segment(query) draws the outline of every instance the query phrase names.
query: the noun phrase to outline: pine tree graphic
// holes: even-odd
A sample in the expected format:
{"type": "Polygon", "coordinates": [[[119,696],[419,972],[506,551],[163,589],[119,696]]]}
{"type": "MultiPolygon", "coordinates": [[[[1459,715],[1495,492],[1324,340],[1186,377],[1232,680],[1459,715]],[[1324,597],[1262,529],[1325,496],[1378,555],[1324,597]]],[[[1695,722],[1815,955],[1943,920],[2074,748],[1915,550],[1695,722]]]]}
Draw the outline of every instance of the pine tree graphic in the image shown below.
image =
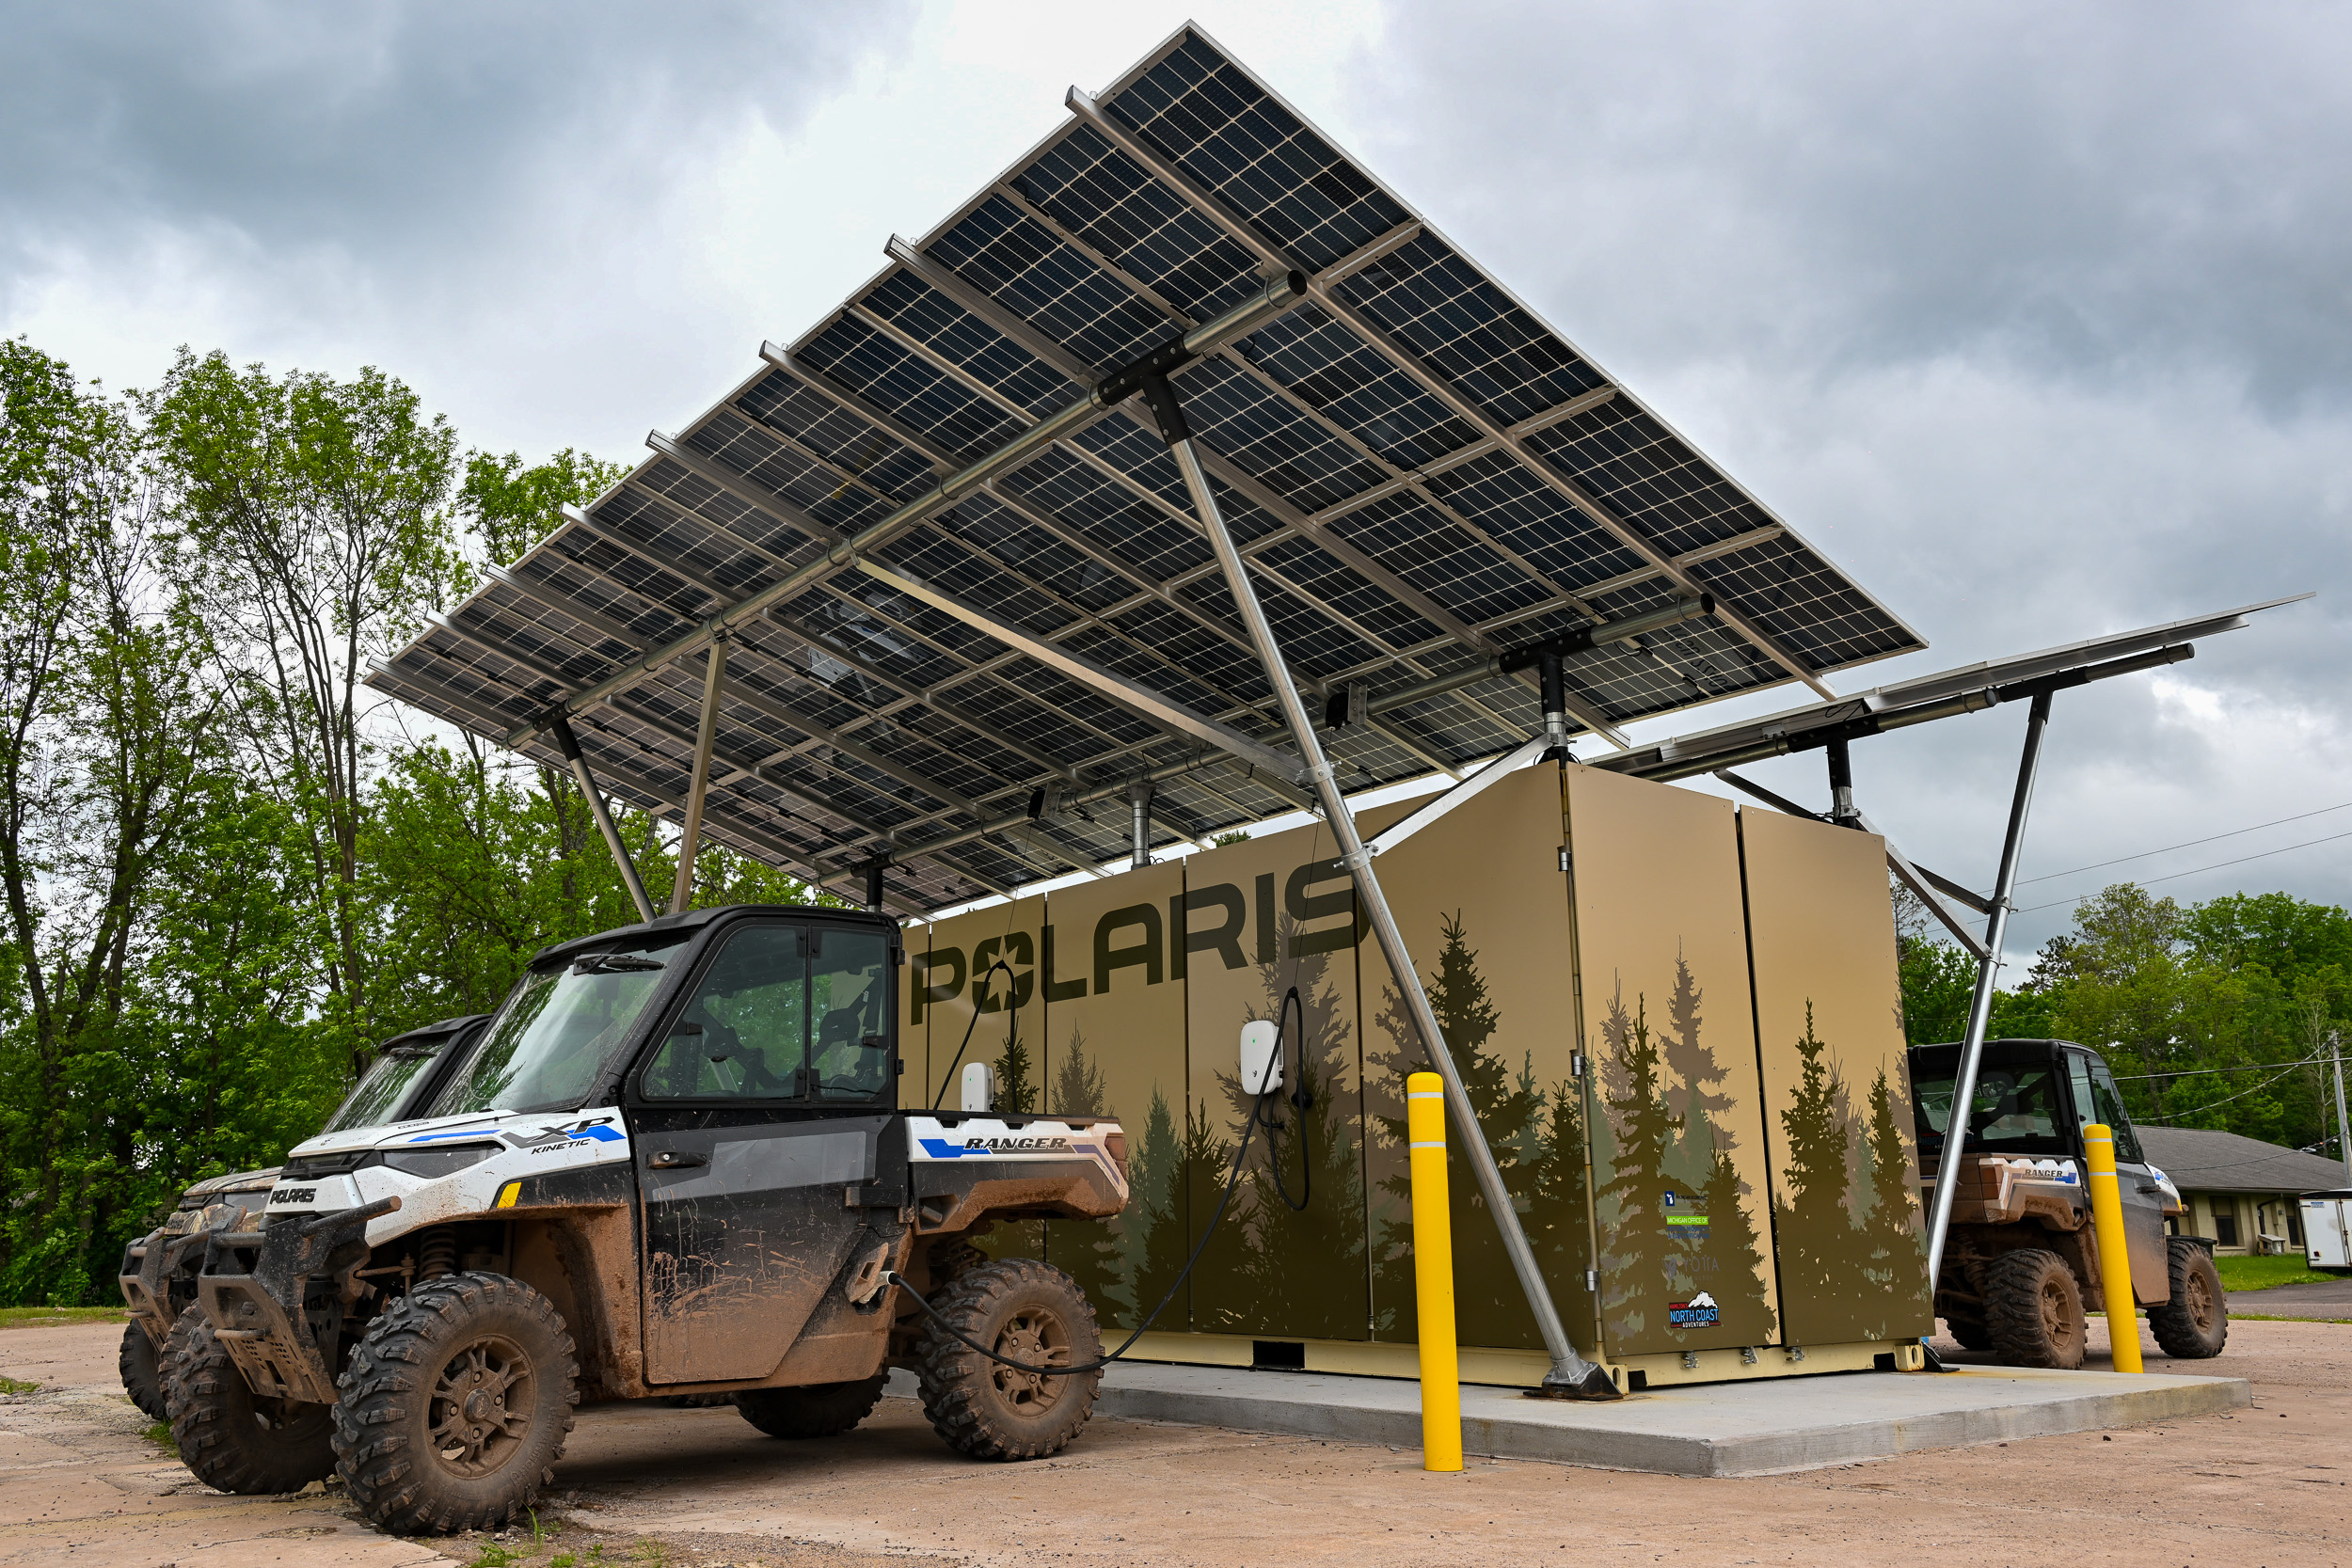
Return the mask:
{"type": "Polygon", "coordinates": [[[996,1085],[994,1107],[999,1114],[1031,1114],[1036,1110],[1037,1089],[1029,1077],[1035,1063],[1022,1036],[1020,1013],[1016,1010],[1009,1014],[1005,1048],[993,1064],[996,1085]]]}
{"type": "Polygon", "coordinates": [[[1925,1236],[1917,1208],[1915,1169],[1905,1142],[1894,1087],[1883,1068],[1872,1085],[1867,1144],[1871,1205],[1861,1222],[1864,1275],[1871,1288],[1865,1317],[1878,1316],[1862,1328],[1860,1338],[1889,1340],[1921,1331],[1929,1319],[1925,1269],[1925,1236]]]}
{"type": "MultiPolygon", "coordinates": [[[[1167,1099],[1155,1085],[1137,1155],[1131,1169],[1130,1217],[1121,1236],[1132,1314],[1121,1321],[1131,1327],[1154,1307],[1177,1278],[1189,1249],[1185,1221],[1185,1158],[1167,1099]]],[[[1180,1299],[1157,1322],[1154,1328],[1181,1332],[1189,1327],[1188,1312],[1180,1299]]]]}
{"type": "Polygon", "coordinates": [[[1848,1216],[1848,1129],[1840,1112],[1844,1085],[1815,1031],[1812,1003],[1807,1000],[1804,1036],[1794,1044],[1803,1064],[1797,1091],[1781,1114],[1787,1148],[1783,1191],[1791,1195],[1778,1209],[1778,1247],[1786,1299],[1805,1306],[1801,1321],[1788,1324],[1792,1341],[1803,1332],[1821,1343],[1837,1335],[1838,1307],[1859,1283],[1853,1266],[1859,1259],[1848,1216]]]}
{"type": "MultiPolygon", "coordinates": [[[[1106,1220],[1063,1220],[1047,1222],[1047,1259],[1069,1274],[1092,1302],[1102,1321],[1115,1323],[1131,1319],[1134,1311],[1124,1264],[1125,1247],[1120,1232],[1129,1222],[1124,1214],[1106,1220]]],[[[1054,1072],[1054,1093],[1050,1110],[1055,1114],[1077,1117],[1104,1115],[1103,1076],[1099,1065],[1087,1056],[1084,1036],[1073,1028],[1054,1072]]]]}
{"type": "Polygon", "coordinates": [[[1664,1307],[1669,1272],[1680,1263],[1685,1250],[1667,1234],[1664,1196],[1672,1184],[1662,1171],[1681,1119],[1670,1112],[1660,1083],[1661,1052],[1646,1021],[1645,1001],[1638,993],[1630,1018],[1626,1013],[1620,982],[1603,1023],[1603,1038],[1611,1048],[1616,1089],[1605,1098],[1616,1146],[1609,1180],[1597,1187],[1597,1197],[1612,1201],[1603,1246],[1603,1310],[1613,1339],[1629,1338],[1649,1327],[1665,1328],[1664,1307]]]}
{"type": "Polygon", "coordinates": [[[1533,1165],[1534,1204],[1526,1220],[1540,1269],[1571,1338],[1582,1352],[1592,1353],[1594,1312],[1584,1293],[1585,1275],[1596,1266],[1588,1201],[1589,1173],[1585,1143],[1582,1082],[1561,1079],[1545,1097],[1541,1143],[1533,1165]]]}
{"type": "MultiPolygon", "coordinates": [[[[1531,1062],[1516,1074],[1501,1055],[1486,1049],[1501,1022],[1458,911],[1441,919],[1441,947],[1424,990],[1514,1206],[1524,1215],[1534,1208],[1536,1166],[1524,1156],[1538,1134],[1544,1098],[1535,1085],[1531,1062]]],[[[1410,1179],[1405,1162],[1392,1156],[1406,1146],[1405,1080],[1412,1072],[1430,1069],[1417,1029],[1393,985],[1385,985],[1375,1024],[1390,1042],[1390,1050],[1369,1053],[1365,1089],[1367,1117],[1391,1152],[1378,1187],[1385,1199],[1375,1212],[1375,1301],[1381,1333],[1410,1337],[1415,1286],[1409,1215],[1410,1179]]],[[[1538,1339],[1496,1224],[1465,1163],[1452,1163],[1448,1190],[1456,1285],[1457,1335],[1464,1343],[1497,1346],[1535,1345],[1538,1339]]],[[[1449,1118],[1449,1139],[1461,1136],[1449,1118]]]]}
{"type": "Polygon", "coordinates": [[[1717,1154],[1715,1132],[1719,1117],[1732,1106],[1731,1096],[1718,1091],[1728,1074],[1701,1038],[1703,995],[1683,955],[1677,954],[1676,983],[1667,1006],[1669,1028],[1663,1037],[1663,1061],[1674,1084],[1667,1091],[1669,1107],[1682,1123],[1681,1146],[1673,1163],[1674,1172],[1696,1186],[1706,1183],[1717,1154]]]}
{"type": "Polygon", "coordinates": [[[1702,1195],[1709,1220],[1708,1248],[1723,1260],[1724,1267],[1709,1277],[1708,1288],[1717,1300],[1722,1334],[1732,1342],[1759,1346],[1772,1340],[1778,1314],[1766,1285],[1761,1240],[1742,1200],[1745,1187],[1727,1148],[1719,1147],[1702,1195]]]}

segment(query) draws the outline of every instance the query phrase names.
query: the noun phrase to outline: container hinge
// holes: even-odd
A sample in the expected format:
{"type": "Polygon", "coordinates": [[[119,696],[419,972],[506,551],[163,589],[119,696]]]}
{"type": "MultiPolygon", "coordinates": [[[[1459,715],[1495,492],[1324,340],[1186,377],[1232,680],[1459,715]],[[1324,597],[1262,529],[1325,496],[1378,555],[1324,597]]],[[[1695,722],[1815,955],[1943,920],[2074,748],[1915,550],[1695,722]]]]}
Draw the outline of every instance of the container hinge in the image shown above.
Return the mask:
{"type": "Polygon", "coordinates": [[[1583,1077],[1585,1069],[1585,1061],[1582,1052],[1571,1052],[1570,1077],[1574,1079],[1580,1079],[1583,1077]]]}
{"type": "Polygon", "coordinates": [[[1585,1288],[1589,1293],[1597,1294],[1599,1282],[1597,1269],[1588,1269],[1585,1273],[1585,1288]]]}
{"type": "Polygon", "coordinates": [[[1564,847],[1559,850],[1558,861],[1560,872],[1566,873],[1572,869],[1572,858],[1570,850],[1564,847]]]}

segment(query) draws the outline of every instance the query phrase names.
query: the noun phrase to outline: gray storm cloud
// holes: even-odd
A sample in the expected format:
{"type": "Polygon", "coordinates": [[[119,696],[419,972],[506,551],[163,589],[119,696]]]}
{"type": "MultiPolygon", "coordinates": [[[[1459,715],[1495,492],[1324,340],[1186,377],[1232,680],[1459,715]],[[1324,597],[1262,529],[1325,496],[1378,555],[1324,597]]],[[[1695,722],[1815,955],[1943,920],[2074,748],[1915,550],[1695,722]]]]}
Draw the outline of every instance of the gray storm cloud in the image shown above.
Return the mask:
{"type": "MultiPolygon", "coordinates": [[[[2345,566],[2352,443],[2352,12],[2341,6],[1399,5],[1302,108],[1936,644],[1906,662],[1839,675],[1841,689],[2311,588],[2322,597],[2208,644],[2191,665],[2061,698],[2027,874],[2059,870],[2352,799],[2345,566]]],[[[52,326],[145,343],[155,364],[177,340],[342,371],[365,360],[407,376],[485,442],[611,445],[706,405],[744,370],[759,336],[790,336],[822,307],[777,285],[807,194],[728,182],[742,147],[790,141],[877,60],[920,74],[917,6],[61,6],[0,0],[12,67],[0,119],[0,331],[52,326]]],[[[1930,864],[1988,881],[2019,718],[1996,711],[1858,748],[1866,805],[1930,864]]],[[[997,103],[928,149],[828,148],[891,217],[851,212],[859,266],[876,264],[888,224],[917,231],[940,213],[905,207],[913,158],[1008,160],[1056,121],[1051,97],[997,103]]],[[[2341,843],[2161,886],[2187,897],[2263,886],[2352,902],[2352,857],[2341,843]]],[[[2035,887],[2055,900],[2123,874],[2154,877],[2331,831],[2319,822],[2035,887]]],[[[1756,769],[1778,788],[1818,800],[1819,766],[1792,759],[1756,769]]],[[[1124,70],[1132,51],[1068,68],[1090,87],[1124,70]]],[[[2063,925],[2063,907],[2021,921],[2020,949],[2063,925]]],[[[1248,58],[1245,22],[1201,21],[1248,58]]],[[[1726,708],[1648,727],[1670,733],[1731,718],[1726,708]]]]}

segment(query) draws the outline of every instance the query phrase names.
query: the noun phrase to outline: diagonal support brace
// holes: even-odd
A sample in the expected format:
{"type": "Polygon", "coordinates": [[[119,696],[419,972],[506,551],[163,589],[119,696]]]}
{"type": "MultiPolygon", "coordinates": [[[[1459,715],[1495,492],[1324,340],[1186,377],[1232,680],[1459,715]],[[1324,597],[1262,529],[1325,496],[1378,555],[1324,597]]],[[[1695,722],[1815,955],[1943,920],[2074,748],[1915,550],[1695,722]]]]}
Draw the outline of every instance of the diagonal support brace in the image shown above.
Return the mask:
{"type": "Polygon", "coordinates": [[[1412,959],[1322,746],[1219,509],[1175,395],[1163,378],[1148,377],[1139,388],[1167,440],[1306,767],[1359,900],[1415,1023],[1427,1056],[1444,1081],[1446,1102],[1552,1362],[1539,1392],[1559,1397],[1597,1400],[1622,1398],[1608,1370],[1579,1356],[1561,1321],[1412,959]]]}

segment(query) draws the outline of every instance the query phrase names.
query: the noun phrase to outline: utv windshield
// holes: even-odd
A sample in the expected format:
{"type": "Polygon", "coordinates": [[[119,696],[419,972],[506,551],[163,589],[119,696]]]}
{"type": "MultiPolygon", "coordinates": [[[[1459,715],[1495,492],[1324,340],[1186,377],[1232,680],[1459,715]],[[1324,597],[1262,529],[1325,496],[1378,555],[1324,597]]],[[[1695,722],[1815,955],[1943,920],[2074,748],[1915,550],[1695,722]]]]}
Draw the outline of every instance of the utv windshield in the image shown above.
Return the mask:
{"type": "Polygon", "coordinates": [[[427,1074],[448,1042],[444,1040],[436,1043],[400,1048],[388,1052],[372,1066],[322,1132],[328,1133],[380,1125],[390,1120],[412,1088],[427,1074]]]}
{"type": "Polygon", "coordinates": [[[438,1097],[430,1114],[443,1116],[495,1110],[520,1112],[579,1109],[604,1062],[629,1040],[632,1030],[660,985],[668,960],[683,939],[673,936],[656,942],[637,942],[532,971],[517,985],[486,1029],[470,1060],[438,1097]]]}
{"type": "MultiPolygon", "coordinates": [[[[1969,1152],[2065,1155],[2073,1151],[2060,1069],[2053,1061],[2003,1063],[1984,1061],[1978,1077],[1964,1147],[1969,1152]]],[[[1915,1082],[1922,1156],[1941,1154],[1949,1122],[1956,1073],[1922,1071],[1915,1082]]]]}

